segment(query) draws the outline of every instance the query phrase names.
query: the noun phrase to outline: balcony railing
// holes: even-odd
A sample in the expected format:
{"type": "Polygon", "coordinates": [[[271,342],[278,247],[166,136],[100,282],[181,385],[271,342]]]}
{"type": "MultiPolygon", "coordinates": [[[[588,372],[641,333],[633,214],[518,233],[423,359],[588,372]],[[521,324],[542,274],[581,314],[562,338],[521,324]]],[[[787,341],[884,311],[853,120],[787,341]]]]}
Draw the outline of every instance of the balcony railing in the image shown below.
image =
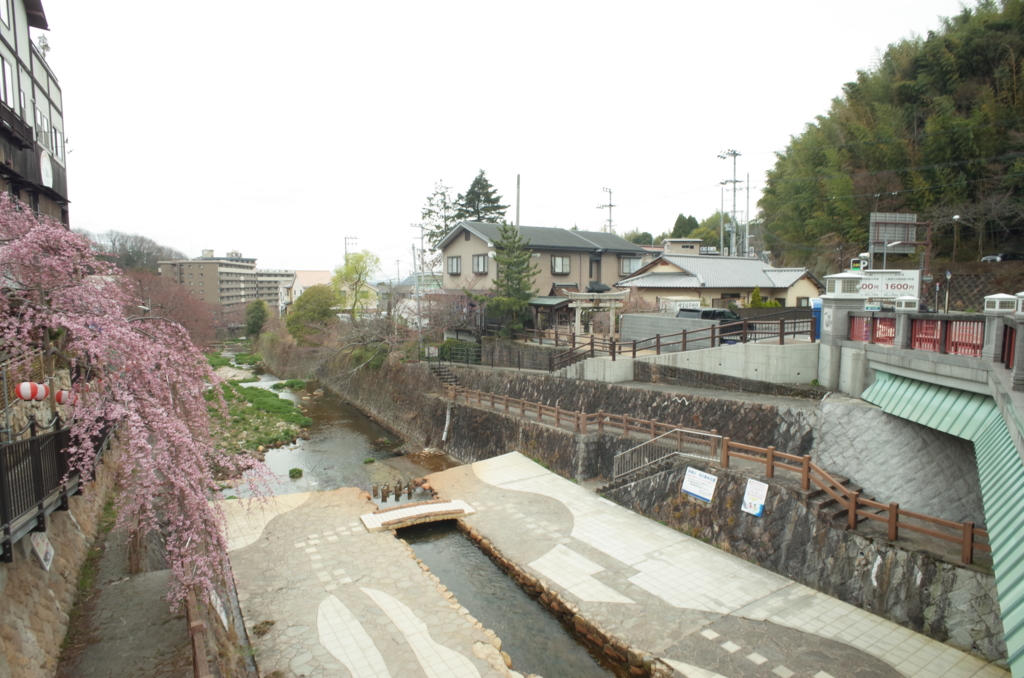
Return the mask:
{"type": "MultiPolygon", "coordinates": [[[[911,318],[909,344],[911,349],[965,356],[981,357],[984,344],[985,321],[956,318],[911,318]]],[[[876,317],[864,314],[850,317],[848,340],[895,347],[897,338],[897,320],[893,317],[876,317]]]]}
{"type": "Polygon", "coordinates": [[[5,104],[0,103],[0,122],[3,122],[2,128],[6,130],[13,137],[14,143],[22,149],[32,148],[34,136],[32,127],[21,119],[16,112],[5,104]]]}

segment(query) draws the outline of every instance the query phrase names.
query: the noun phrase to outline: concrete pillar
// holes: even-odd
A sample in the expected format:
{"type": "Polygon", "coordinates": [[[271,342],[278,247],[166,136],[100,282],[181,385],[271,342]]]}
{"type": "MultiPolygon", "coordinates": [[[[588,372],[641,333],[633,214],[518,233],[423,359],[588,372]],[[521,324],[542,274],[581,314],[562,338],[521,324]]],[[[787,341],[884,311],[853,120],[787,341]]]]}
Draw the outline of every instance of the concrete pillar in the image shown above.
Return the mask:
{"type": "Polygon", "coordinates": [[[1014,313],[1017,305],[1017,299],[1013,295],[1003,294],[994,294],[985,297],[983,311],[985,318],[984,340],[981,358],[986,361],[995,362],[1000,361],[1004,326],[1003,317],[1014,313]]]}
{"type": "Polygon", "coordinates": [[[847,341],[849,334],[849,312],[863,310],[864,306],[864,299],[858,295],[848,294],[828,294],[822,297],[822,311],[821,334],[819,349],[818,378],[820,384],[827,389],[840,390],[840,380],[843,343],[847,341]]]}
{"type": "Polygon", "coordinates": [[[911,345],[912,333],[912,321],[909,315],[905,313],[897,313],[896,320],[896,332],[894,344],[894,348],[905,349],[909,349],[911,345]]]}
{"type": "Polygon", "coordinates": [[[576,301],[570,305],[575,308],[575,334],[578,336],[583,334],[582,329],[581,316],[582,306],[580,302],[576,301]]]}

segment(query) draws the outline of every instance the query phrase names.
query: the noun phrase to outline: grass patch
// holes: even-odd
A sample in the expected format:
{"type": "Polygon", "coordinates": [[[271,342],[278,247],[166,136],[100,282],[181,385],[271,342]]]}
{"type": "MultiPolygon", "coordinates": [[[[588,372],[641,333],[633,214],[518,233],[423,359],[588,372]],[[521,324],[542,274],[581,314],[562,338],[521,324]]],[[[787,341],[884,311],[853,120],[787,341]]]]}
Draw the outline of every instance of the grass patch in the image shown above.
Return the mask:
{"type": "Polygon", "coordinates": [[[237,353],[234,359],[235,363],[239,365],[254,365],[262,361],[260,354],[244,353],[237,353]]]}
{"type": "Polygon", "coordinates": [[[366,464],[371,464],[375,463],[375,459],[371,457],[369,457],[364,459],[363,463],[366,464]]]}
{"type": "Polygon", "coordinates": [[[293,479],[297,479],[303,477],[303,470],[300,468],[293,468],[289,470],[289,478],[293,479]]]}
{"type": "Polygon", "coordinates": [[[254,625],[253,630],[253,634],[258,637],[262,637],[266,635],[275,624],[276,622],[272,620],[264,620],[254,625]]]}
{"type": "Polygon", "coordinates": [[[221,367],[230,366],[232,361],[228,358],[221,355],[220,352],[212,352],[206,354],[208,360],[211,367],[215,370],[221,367]]]}

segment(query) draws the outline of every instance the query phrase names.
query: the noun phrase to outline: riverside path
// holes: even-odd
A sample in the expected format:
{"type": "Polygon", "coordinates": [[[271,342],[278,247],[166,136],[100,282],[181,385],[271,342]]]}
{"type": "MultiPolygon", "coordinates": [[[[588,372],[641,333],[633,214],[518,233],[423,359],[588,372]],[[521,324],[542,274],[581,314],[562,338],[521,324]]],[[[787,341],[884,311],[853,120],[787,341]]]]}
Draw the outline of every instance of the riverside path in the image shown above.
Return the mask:
{"type": "MultiPolygon", "coordinates": [[[[1005,670],[721,551],[607,501],[514,452],[427,476],[436,493],[457,506],[427,506],[421,510],[442,519],[452,513],[518,571],[540,582],[570,606],[587,629],[598,629],[628,651],[632,674],[694,678],[1009,678],[1005,670]]],[[[348,489],[282,496],[251,508],[237,500],[226,502],[230,556],[242,611],[263,677],[442,678],[519,677],[502,659],[499,640],[473,617],[390,530],[369,532],[367,515],[377,509],[364,492],[348,489]]]]}

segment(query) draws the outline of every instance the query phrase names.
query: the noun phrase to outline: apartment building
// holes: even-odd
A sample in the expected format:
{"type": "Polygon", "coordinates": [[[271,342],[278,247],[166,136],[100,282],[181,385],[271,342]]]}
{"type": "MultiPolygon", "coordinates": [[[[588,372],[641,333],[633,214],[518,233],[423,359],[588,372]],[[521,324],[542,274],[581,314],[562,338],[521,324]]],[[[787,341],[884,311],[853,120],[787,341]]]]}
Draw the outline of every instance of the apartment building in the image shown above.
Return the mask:
{"type": "Polygon", "coordinates": [[[202,257],[195,259],[164,261],[158,262],[160,276],[186,286],[201,299],[217,306],[223,311],[241,305],[246,305],[257,299],[264,299],[272,310],[278,309],[279,287],[294,277],[295,271],[277,270],[260,271],[256,267],[256,259],[243,257],[240,252],[232,251],[221,257],[214,256],[214,250],[203,250],[202,257]]]}
{"type": "Polygon", "coordinates": [[[69,224],[62,93],[56,77],[46,62],[45,53],[47,49],[44,37],[39,37],[39,47],[31,41],[29,29],[49,30],[41,0],[0,0],[0,178],[8,191],[37,211],[69,224]]]}

